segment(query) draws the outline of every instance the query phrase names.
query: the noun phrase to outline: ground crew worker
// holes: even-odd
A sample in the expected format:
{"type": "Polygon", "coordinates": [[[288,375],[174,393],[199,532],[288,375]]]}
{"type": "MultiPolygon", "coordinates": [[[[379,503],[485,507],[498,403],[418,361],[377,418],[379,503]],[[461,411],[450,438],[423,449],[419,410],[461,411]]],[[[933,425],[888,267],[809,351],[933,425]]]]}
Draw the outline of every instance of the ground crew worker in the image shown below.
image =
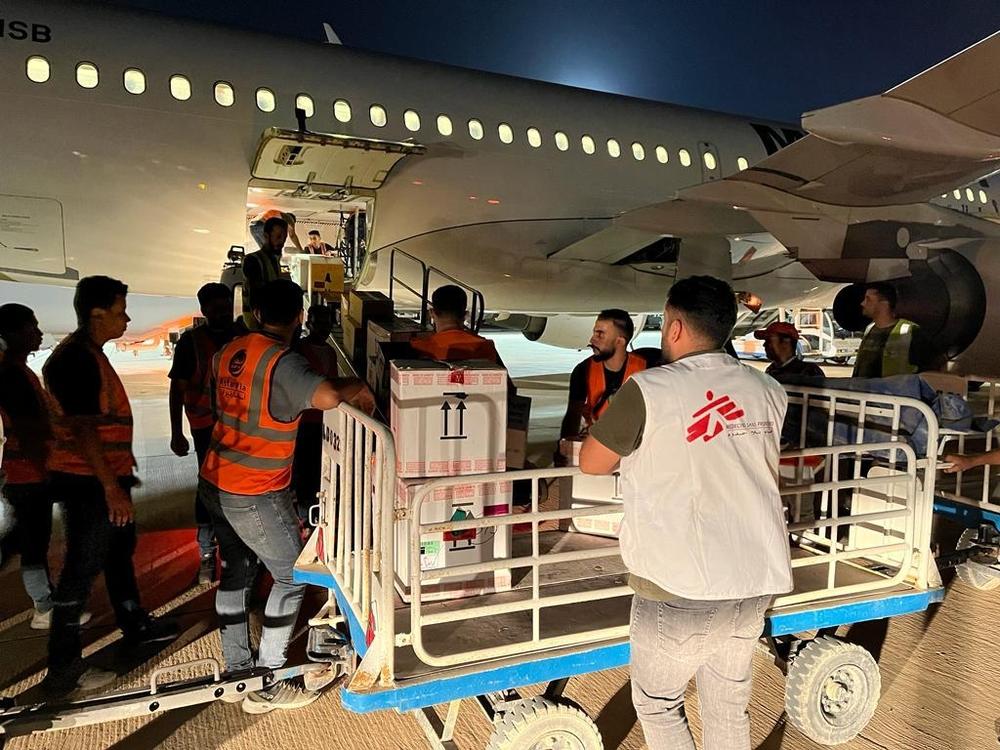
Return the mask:
{"type": "Polygon", "coordinates": [[[468,310],[468,296],[461,287],[454,285],[446,285],[438,288],[432,293],[430,315],[434,329],[434,333],[417,336],[411,340],[411,346],[418,354],[442,361],[456,361],[474,359],[488,360],[503,366],[493,342],[468,330],[465,326],[465,321],[468,310]]]}
{"type": "Polygon", "coordinates": [[[773,322],[765,328],[755,332],[753,337],[764,342],[765,355],[771,363],[766,370],[766,374],[781,382],[798,377],[825,377],[823,370],[816,364],[804,361],[798,353],[797,346],[800,336],[799,332],[793,324],[785,322],[773,322]]]}
{"type": "Polygon", "coordinates": [[[898,299],[895,287],[887,282],[873,282],[866,285],[861,307],[863,315],[872,321],[865,333],[858,350],[852,377],[877,378],[919,372],[926,358],[922,350],[926,348],[920,336],[919,325],[909,320],[897,317],[895,311],[898,299]]]}
{"type": "Polygon", "coordinates": [[[303,249],[303,253],[333,257],[336,253],[335,249],[330,245],[322,240],[320,232],[314,229],[308,232],[308,240],[307,244],[303,249]]]}
{"type": "Polygon", "coordinates": [[[281,216],[271,216],[264,221],[261,232],[261,250],[246,255],[243,260],[243,273],[244,277],[242,301],[242,321],[247,330],[256,330],[259,326],[253,312],[256,306],[254,297],[263,286],[272,281],[287,276],[282,272],[280,263],[284,246],[289,236],[289,222],[281,216]]]}
{"type": "Polygon", "coordinates": [[[588,429],[603,413],[624,382],[647,367],[647,358],[626,349],[634,336],[634,323],[626,311],[619,309],[603,310],[597,317],[588,347],[593,351],[592,357],[578,364],[573,370],[570,378],[569,401],[560,432],[561,439],[580,435],[582,421],[584,429],[588,429]]]}
{"type": "Polygon", "coordinates": [[[122,336],[130,319],[126,312],[127,285],[104,275],[84,278],[77,285],[73,303],[80,327],[57,346],[43,368],[44,381],[52,397],[54,442],[48,459],[53,498],[61,504],[66,548],[65,562],[53,596],[54,608],[50,635],[48,673],[42,684],[47,693],[64,694],[76,689],[98,688],[116,675],[88,667],[81,657],[79,620],[90,594],[94,578],[103,570],[105,582],[118,624],[128,644],[136,645],[173,640],[178,632],[175,622],[152,619],[141,607],[132,558],[137,542],[131,491],[138,482],[132,473],[136,463],[132,452],[133,422],[129,400],[121,381],[102,349],[105,344],[122,336]]]}
{"type": "Polygon", "coordinates": [[[693,276],[674,283],[669,292],[662,331],[663,354],[668,364],[637,373],[623,387],[581,447],[580,467],[587,474],[612,474],[620,464],[624,517],[619,539],[634,595],[631,622],[631,676],[633,701],[650,749],[695,748],[685,715],[684,696],[691,677],[697,677],[705,750],[750,750],[750,727],[747,707],[751,692],[752,658],[772,596],[792,590],[790,550],[778,485],[780,434],[787,404],[786,391],[772,379],[722,352],[736,322],[736,305],[730,285],[713,277],[693,276]]]}
{"type": "MultiPolygon", "coordinates": [[[[171,451],[179,457],[187,456],[191,447],[184,435],[181,415],[183,411],[187,418],[199,467],[204,460],[210,440],[215,419],[212,407],[211,370],[213,356],[234,337],[233,296],[228,287],[216,282],[203,285],[197,295],[205,323],[184,332],[177,342],[170,371],[169,412],[171,427],[171,451]]],[[[211,516],[196,490],[194,504],[200,560],[198,579],[199,583],[207,583],[215,580],[216,566],[216,546],[211,516]]]]}
{"type": "MultiPolygon", "coordinates": [[[[48,563],[48,552],[51,538],[53,505],[48,483],[47,461],[52,437],[48,397],[37,376],[27,365],[28,356],[39,349],[43,337],[33,311],[25,306],[12,303],[0,306],[0,333],[9,344],[4,364],[0,366],[0,416],[7,439],[1,465],[7,477],[3,492],[15,512],[15,541],[21,557],[21,574],[24,587],[34,604],[34,612],[30,624],[31,629],[46,630],[51,627],[53,605],[48,563]]],[[[87,622],[92,615],[84,611],[79,624],[87,622]]]]}
{"type": "MultiPolygon", "coordinates": [[[[322,457],[322,442],[323,420],[322,412],[317,409],[306,409],[301,415],[296,442],[293,470],[293,484],[296,492],[298,514],[304,524],[308,524],[308,510],[315,503],[321,484],[320,477],[322,457]]],[[[335,352],[328,342],[333,326],[332,311],[330,307],[313,305],[309,308],[306,323],[309,335],[296,343],[295,350],[304,356],[312,370],[328,379],[337,378],[337,361],[335,352]]]]}
{"type": "MultiPolygon", "coordinates": [[[[345,401],[370,413],[375,409],[373,396],[361,380],[345,378],[330,380],[312,371],[302,355],[289,351],[293,335],[302,322],[303,291],[290,280],[276,280],[263,287],[258,298],[261,329],[233,339],[217,354],[213,363],[216,422],[208,454],[201,468],[204,498],[213,515],[223,563],[216,607],[220,621],[223,653],[228,672],[254,667],[245,608],[259,558],[275,579],[267,603],[256,666],[272,669],[283,666],[306,585],[292,582],[293,567],[302,547],[291,484],[294,450],[301,412],[309,408],[327,410],[345,401]]],[[[262,691],[248,695],[242,706],[247,713],[263,713],[276,708],[297,708],[312,702],[318,696],[283,680],[262,691]]]]}

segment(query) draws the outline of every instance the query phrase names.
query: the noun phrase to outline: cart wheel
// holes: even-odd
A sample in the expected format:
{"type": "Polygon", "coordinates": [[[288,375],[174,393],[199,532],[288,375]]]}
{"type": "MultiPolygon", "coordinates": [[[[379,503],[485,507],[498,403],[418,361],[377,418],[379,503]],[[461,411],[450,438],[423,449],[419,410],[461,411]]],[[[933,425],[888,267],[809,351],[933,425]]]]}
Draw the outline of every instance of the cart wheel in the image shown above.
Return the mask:
{"type": "MultiPolygon", "coordinates": [[[[995,567],[996,559],[985,555],[980,559],[970,559],[956,567],[956,576],[966,584],[978,590],[985,591],[993,590],[1000,586],[1000,571],[995,567]]],[[[965,549],[973,545],[978,537],[978,529],[966,529],[960,537],[956,545],[957,550],[965,549]]]]}
{"type": "Polygon", "coordinates": [[[862,647],[825,636],[809,642],[791,661],[786,679],[785,708],[791,722],[807,736],[822,745],[837,745],[847,742],[859,734],[869,722],[878,704],[881,687],[879,668],[871,654],[862,647]]]}
{"type": "Polygon", "coordinates": [[[603,741],[599,730],[590,717],[576,704],[564,698],[557,701],[538,697],[518,701],[511,706],[496,725],[487,745],[487,750],[603,750],[603,741]]]}

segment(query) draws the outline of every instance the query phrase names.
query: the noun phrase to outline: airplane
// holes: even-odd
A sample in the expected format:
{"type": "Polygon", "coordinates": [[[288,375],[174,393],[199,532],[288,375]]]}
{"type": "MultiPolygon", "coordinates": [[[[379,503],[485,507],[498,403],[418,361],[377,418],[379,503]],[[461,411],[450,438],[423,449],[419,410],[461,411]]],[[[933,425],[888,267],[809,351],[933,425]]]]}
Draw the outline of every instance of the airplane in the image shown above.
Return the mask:
{"type": "MultiPolygon", "coordinates": [[[[835,296],[840,325],[858,331],[857,283],[891,279],[901,292],[901,312],[949,343],[950,366],[958,372],[996,372],[1000,351],[989,338],[1000,317],[1000,182],[990,177],[1000,166],[1000,33],[882,94],[807,113],[800,127],[361,51],[333,43],[315,44],[151,14],[65,2],[8,1],[0,11],[0,93],[6,115],[0,122],[0,299],[28,289],[44,304],[67,297],[36,290],[71,286],[83,276],[104,272],[130,284],[130,304],[150,327],[189,311],[200,284],[217,280],[230,245],[248,243],[247,220],[270,207],[296,214],[301,236],[309,227],[339,233],[351,215],[366,249],[358,287],[386,291],[395,248],[482,291],[495,320],[546,343],[576,348],[586,341],[595,310],[620,306],[637,313],[659,313],[672,279],[702,272],[717,274],[775,307],[815,307],[835,296]]],[[[76,322],[63,305],[38,311],[49,332],[71,331],[76,322]]]]}

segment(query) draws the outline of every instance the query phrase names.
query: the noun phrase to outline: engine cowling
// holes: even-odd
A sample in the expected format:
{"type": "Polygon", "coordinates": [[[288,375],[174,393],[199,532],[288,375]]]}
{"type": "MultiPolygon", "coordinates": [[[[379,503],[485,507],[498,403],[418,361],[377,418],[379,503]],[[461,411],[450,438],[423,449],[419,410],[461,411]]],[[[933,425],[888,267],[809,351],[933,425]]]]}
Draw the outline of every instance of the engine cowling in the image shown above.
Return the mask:
{"type": "MultiPolygon", "coordinates": [[[[528,316],[522,332],[527,339],[557,347],[577,350],[586,348],[592,335],[596,315],[554,315],[552,316],[528,316]]],[[[645,326],[646,315],[633,315],[632,318],[637,335],[645,326]]]]}

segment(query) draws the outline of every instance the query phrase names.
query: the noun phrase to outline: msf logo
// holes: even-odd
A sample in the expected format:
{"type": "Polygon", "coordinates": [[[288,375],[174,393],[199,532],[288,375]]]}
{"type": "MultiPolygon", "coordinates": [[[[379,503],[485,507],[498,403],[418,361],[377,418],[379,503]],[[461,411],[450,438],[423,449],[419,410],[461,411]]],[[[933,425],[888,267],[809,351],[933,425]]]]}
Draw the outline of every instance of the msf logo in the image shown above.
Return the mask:
{"type": "Polygon", "coordinates": [[[744,417],[744,411],[727,395],[716,397],[712,391],[706,391],[706,398],[709,403],[694,413],[692,417],[695,421],[687,427],[687,442],[691,443],[700,439],[704,442],[708,442],[724,431],[727,422],[731,422],[744,417]]]}

